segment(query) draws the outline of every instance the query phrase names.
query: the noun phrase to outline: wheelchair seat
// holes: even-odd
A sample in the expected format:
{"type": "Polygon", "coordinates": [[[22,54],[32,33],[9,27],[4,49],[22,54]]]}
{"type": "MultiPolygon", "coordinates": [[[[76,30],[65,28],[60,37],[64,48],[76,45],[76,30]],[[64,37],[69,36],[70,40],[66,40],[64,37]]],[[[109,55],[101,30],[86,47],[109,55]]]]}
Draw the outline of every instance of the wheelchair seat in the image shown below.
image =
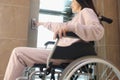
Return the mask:
{"type": "MultiPolygon", "coordinates": [[[[52,53],[49,57],[47,62],[47,66],[46,64],[34,64],[33,68],[34,67],[39,67],[40,71],[44,73],[45,74],[39,74],[39,77],[43,79],[44,79],[44,76],[47,75],[51,74],[51,79],[54,80],[55,80],[55,70],[58,69],[56,70],[61,70],[61,71],[60,73],[74,60],[81,57],[89,55],[94,56],[92,55],[97,55],[95,51],[94,44],[94,42],[93,41],[87,42],[83,41],[79,41],[77,42],[70,45],[71,46],[63,47],[57,46],[55,45],[55,47],[52,53]],[[57,60],[56,59],[68,60],[68,62],[66,62],[59,64],[54,64],[51,59],[57,60]],[[46,68],[46,70],[42,70],[45,68],[46,68]]],[[[68,36],[76,38],[79,38],[77,35],[71,32],[68,32],[67,35],[68,36]]],[[[47,43],[45,43],[46,47],[50,44],[55,44],[54,42],[50,42],[50,41],[47,43]]],[[[80,68],[82,69],[82,71],[86,72],[85,68],[84,67],[80,68]]],[[[56,42],[56,45],[59,40],[59,37],[58,40],[58,41],[56,42]]]]}

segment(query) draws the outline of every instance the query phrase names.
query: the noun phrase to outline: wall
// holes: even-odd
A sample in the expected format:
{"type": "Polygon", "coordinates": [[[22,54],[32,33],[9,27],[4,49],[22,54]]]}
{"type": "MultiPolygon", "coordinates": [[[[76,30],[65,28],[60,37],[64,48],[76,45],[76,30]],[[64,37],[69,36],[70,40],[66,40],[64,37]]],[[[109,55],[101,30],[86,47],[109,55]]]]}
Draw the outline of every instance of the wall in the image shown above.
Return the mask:
{"type": "Polygon", "coordinates": [[[3,80],[4,73],[8,62],[9,57],[11,53],[12,49],[18,46],[25,46],[27,45],[28,25],[29,13],[29,9],[30,1],[28,0],[0,0],[0,80],[3,80]]]}
{"type": "Polygon", "coordinates": [[[118,7],[119,19],[119,31],[120,29],[120,0],[118,0],[118,7]]]}
{"type": "Polygon", "coordinates": [[[99,56],[103,56],[101,57],[105,58],[113,63],[120,68],[120,20],[119,16],[120,12],[119,14],[120,10],[120,8],[119,4],[120,6],[119,0],[98,0],[96,1],[95,1],[98,12],[99,13],[107,17],[109,17],[113,19],[113,23],[111,24],[103,23],[105,30],[105,35],[103,39],[97,43],[98,45],[98,49],[99,47],[98,52],[99,56]]]}

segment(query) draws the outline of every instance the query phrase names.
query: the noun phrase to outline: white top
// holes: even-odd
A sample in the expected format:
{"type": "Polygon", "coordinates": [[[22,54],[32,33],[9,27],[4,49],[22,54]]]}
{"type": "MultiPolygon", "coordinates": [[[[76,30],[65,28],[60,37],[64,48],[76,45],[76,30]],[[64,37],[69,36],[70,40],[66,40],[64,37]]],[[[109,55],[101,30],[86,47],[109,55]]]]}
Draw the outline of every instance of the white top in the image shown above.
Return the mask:
{"type": "Polygon", "coordinates": [[[64,23],[50,22],[44,23],[43,26],[44,26],[49,29],[49,30],[54,31],[60,28],[60,27],[64,27],[65,26],[69,27],[69,31],[73,32],[80,37],[80,39],[72,38],[64,37],[60,39],[58,45],[61,46],[68,46],[75,42],[79,40],[90,41],[95,41],[99,40],[103,37],[104,33],[104,29],[102,25],[101,25],[99,20],[96,14],[92,9],[88,8],[83,8],[85,9],[82,9],[79,13],[75,15],[71,21],[65,22],[64,23]]]}

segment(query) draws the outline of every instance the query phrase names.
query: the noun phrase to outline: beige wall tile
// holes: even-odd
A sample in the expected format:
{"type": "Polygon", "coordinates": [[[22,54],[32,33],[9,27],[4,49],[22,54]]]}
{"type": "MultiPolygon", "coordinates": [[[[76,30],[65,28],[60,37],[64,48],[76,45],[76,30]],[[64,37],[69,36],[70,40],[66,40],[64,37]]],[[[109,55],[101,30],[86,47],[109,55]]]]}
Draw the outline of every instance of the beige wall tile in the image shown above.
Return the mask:
{"type": "Polygon", "coordinates": [[[30,4],[30,0],[0,0],[1,5],[2,4],[14,6],[21,6],[28,7],[30,4]]]}
{"type": "MultiPolygon", "coordinates": [[[[0,66],[0,74],[1,76],[5,74],[4,73],[6,69],[7,64],[9,59],[9,55],[10,56],[13,49],[18,46],[18,47],[21,46],[26,46],[27,41],[25,40],[9,39],[0,39],[0,64],[3,64],[1,65],[0,66]]],[[[0,78],[0,80],[1,80],[1,79],[0,78]]]]}
{"type": "Polygon", "coordinates": [[[26,46],[27,42],[27,40],[17,39],[0,39],[0,55],[4,53],[8,53],[8,52],[12,51],[13,48],[19,46],[26,46]]]}
{"type": "Polygon", "coordinates": [[[107,17],[111,17],[109,18],[113,19],[113,23],[111,24],[103,23],[105,30],[105,36],[103,40],[104,44],[104,48],[102,48],[102,45],[100,49],[99,47],[99,54],[104,56],[105,55],[108,60],[114,63],[114,64],[119,66],[118,69],[120,66],[119,61],[120,63],[120,57],[119,59],[120,55],[120,34],[119,36],[120,32],[119,21],[118,13],[119,15],[118,11],[119,13],[118,8],[118,0],[104,0],[100,1],[96,1],[97,3],[96,7],[97,6],[98,13],[99,12],[103,15],[107,17]],[[104,49],[104,53],[103,51],[104,49]]]}
{"type": "Polygon", "coordinates": [[[10,56],[12,51],[15,47],[22,46],[26,46],[27,44],[28,27],[29,15],[29,11],[30,13],[29,8],[30,7],[29,2],[31,1],[27,0],[0,0],[0,64],[3,64],[1,65],[0,66],[0,80],[3,80],[4,73],[9,59],[9,55],[10,56]]]}
{"type": "Polygon", "coordinates": [[[3,80],[3,75],[1,75],[0,78],[0,80],[3,80]]]}
{"type": "Polygon", "coordinates": [[[28,26],[29,12],[29,8],[18,7],[8,6],[0,6],[0,12],[2,12],[0,15],[0,36],[1,36],[0,38],[19,38],[22,39],[20,38],[25,39],[27,38],[28,26]]]}

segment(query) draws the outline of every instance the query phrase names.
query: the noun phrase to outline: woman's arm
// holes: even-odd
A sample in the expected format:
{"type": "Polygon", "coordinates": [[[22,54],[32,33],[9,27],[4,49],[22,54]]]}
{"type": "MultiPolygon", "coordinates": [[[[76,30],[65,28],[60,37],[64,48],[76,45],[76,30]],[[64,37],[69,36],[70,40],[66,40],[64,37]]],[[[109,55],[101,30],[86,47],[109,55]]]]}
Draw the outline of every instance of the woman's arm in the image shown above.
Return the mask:
{"type": "Polygon", "coordinates": [[[95,41],[99,40],[103,37],[104,33],[104,29],[97,16],[93,10],[88,8],[84,8],[86,9],[82,10],[81,14],[80,14],[82,21],[84,24],[77,23],[68,25],[70,27],[74,29],[70,29],[79,36],[82,40],[87,41],[95,41]]]}
{"type": "Polygon", "coordinates": [[[58,23],[54,22],[53,24],[53,22],[41,23],[41,24],[47,28],[55,33],[54,38],[56,38],[56,35],[59,35],[60,39],[62,37],[62,33],[65,37],[65,33],[71,31],[69,32],[73,32],[81,38],[82,40],[87,41],[95,41],[99,40],[103,37],[104,33],[104,29],[102,25],[101,25],[97,16],[93,10],[88,8],[83,9],[82,11],[78,17],[76,17],[76,20],[72,20],[68,22],[62,23],[58,23]],[[79,21],[79,17],[78,19],[79,16],[82,16],[81,17],[81,22],[83,22],[83,23],[82,25],[79,21]]]}

